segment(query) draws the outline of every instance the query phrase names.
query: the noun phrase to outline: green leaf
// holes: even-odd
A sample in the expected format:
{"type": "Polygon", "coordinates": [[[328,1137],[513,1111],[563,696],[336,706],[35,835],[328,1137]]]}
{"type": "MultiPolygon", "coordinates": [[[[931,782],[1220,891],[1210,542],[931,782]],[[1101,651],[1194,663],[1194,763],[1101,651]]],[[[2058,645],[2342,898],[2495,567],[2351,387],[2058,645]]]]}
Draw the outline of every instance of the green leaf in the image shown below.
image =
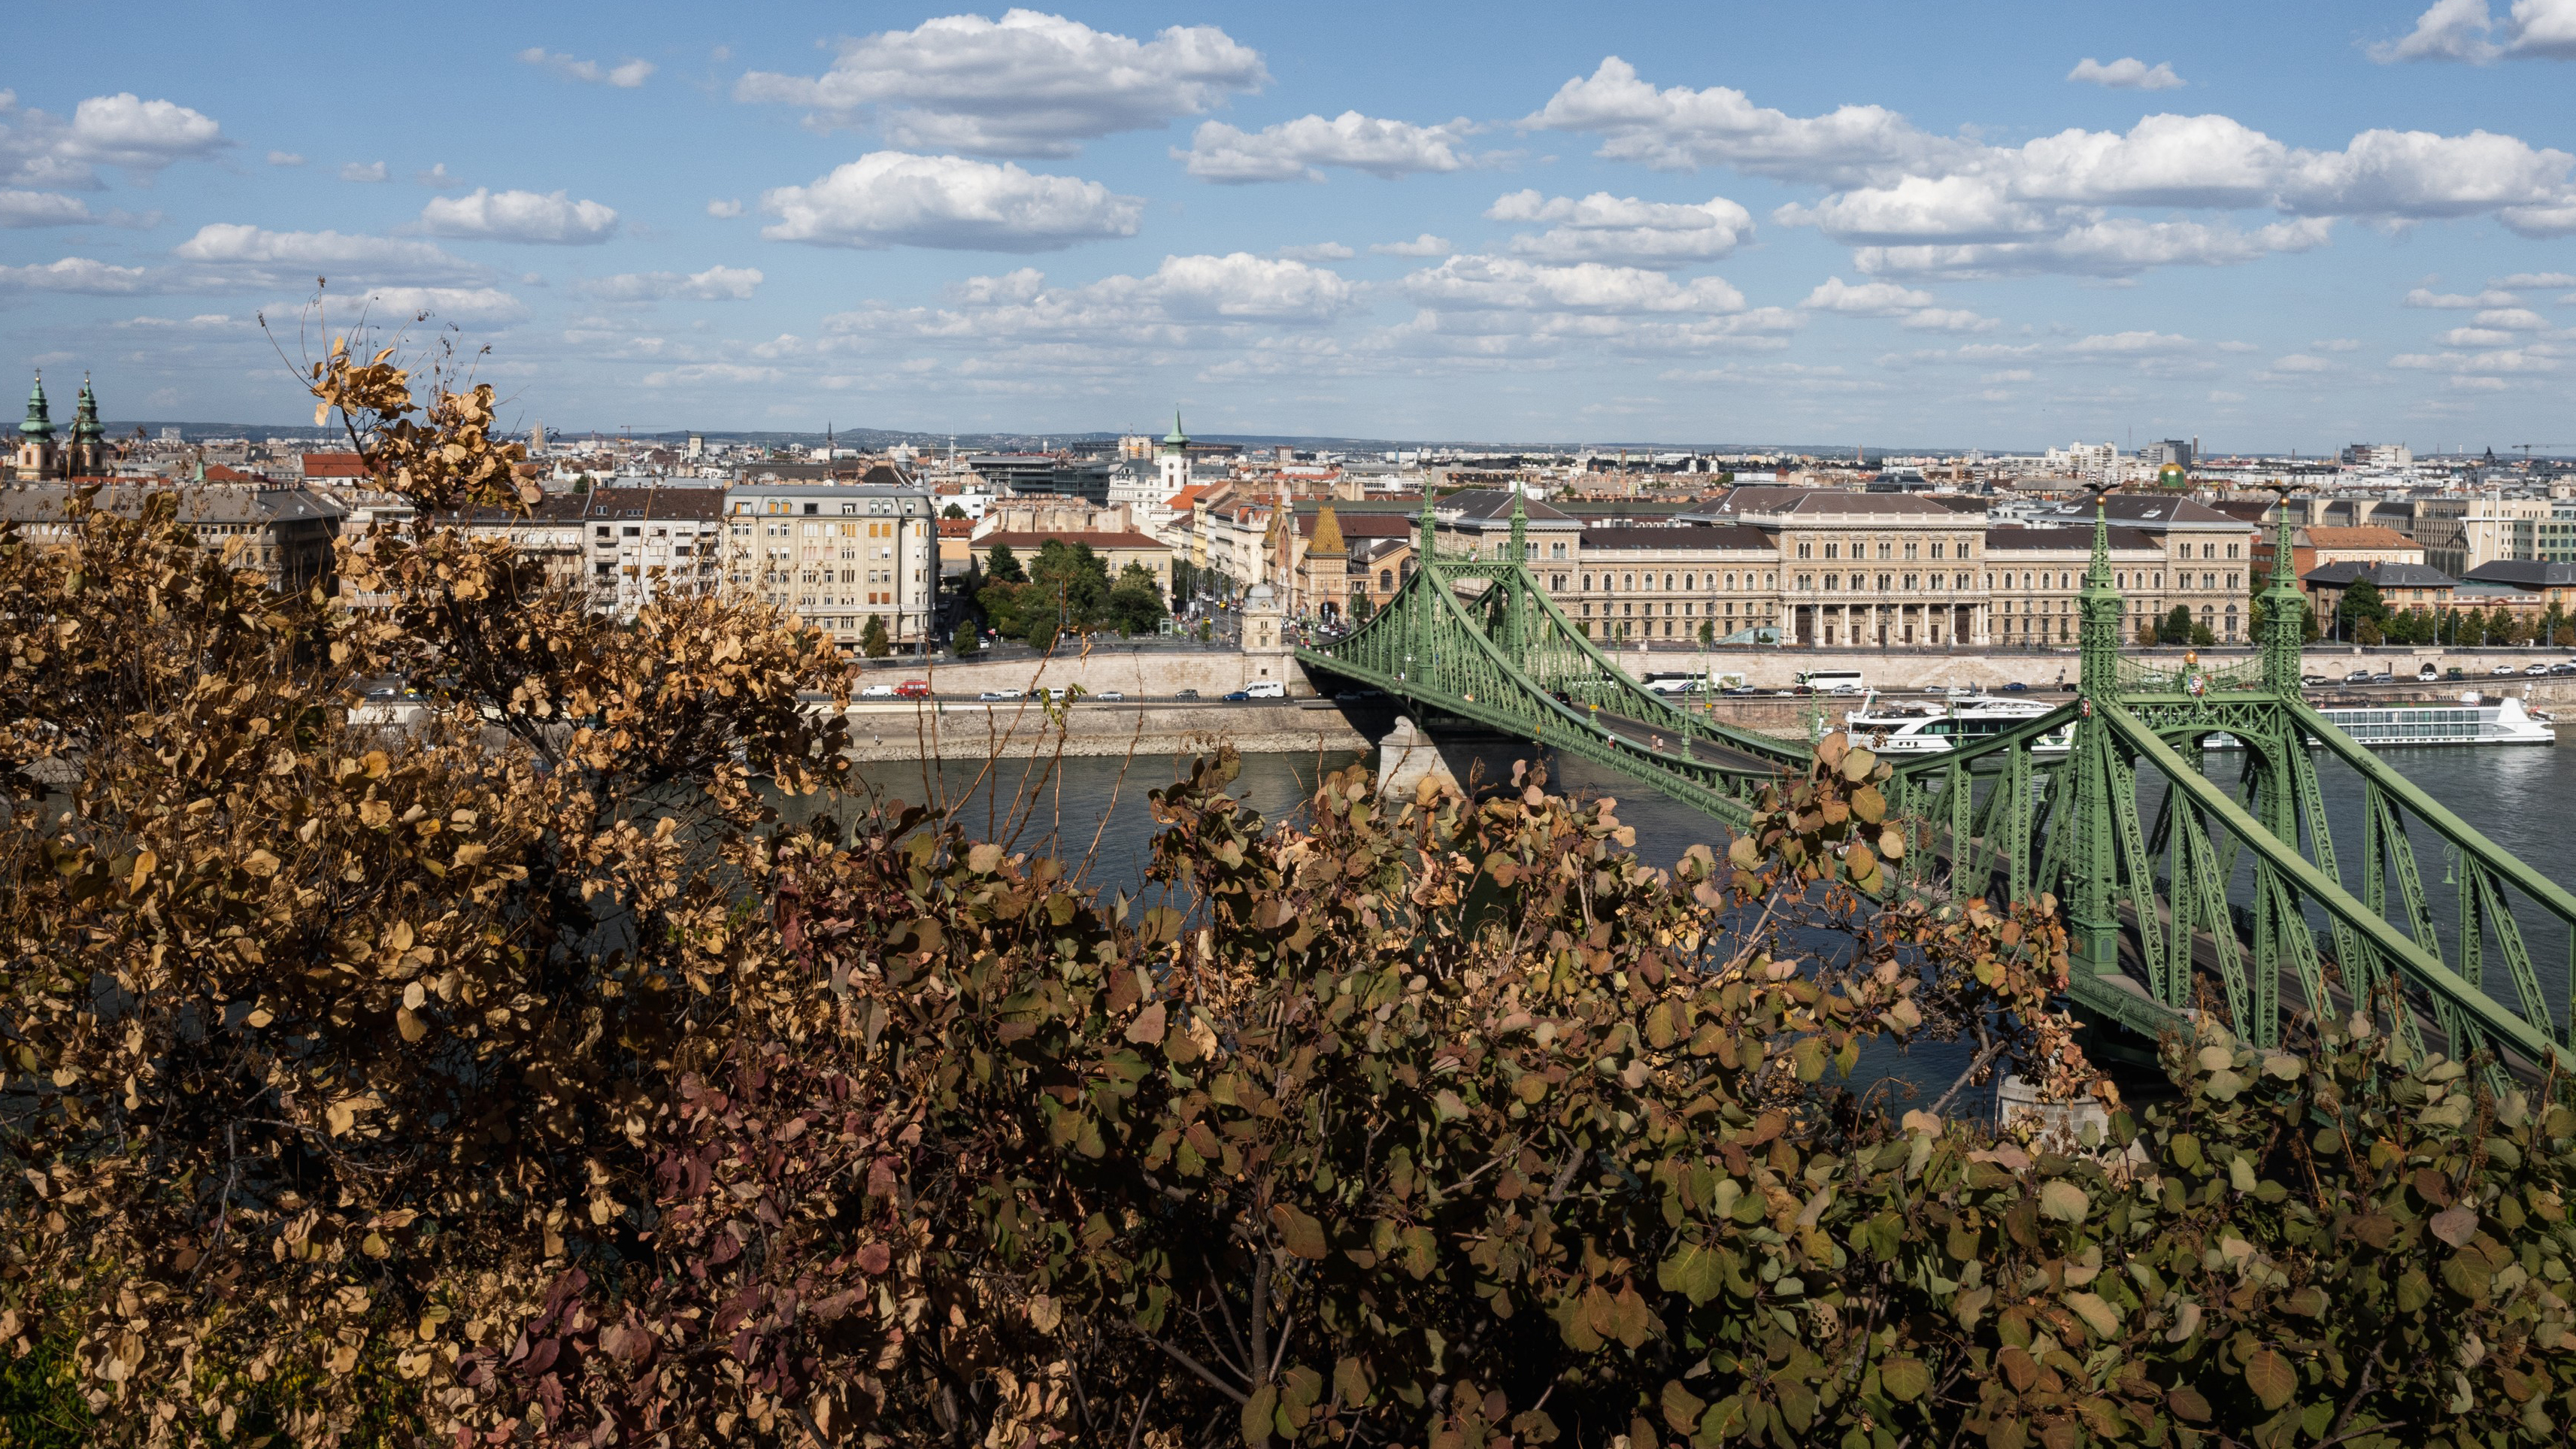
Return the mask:
{"type": "Polygon", "coordinates": [[[1824,1046],[1820,1038],[1810,1036],[1800,1039],[1792,1050],[1792,1059],[1796,1075],[1800,1081],[1812,1083],[1820,1079],[1824,1072],[1826,1061],[1824,1046]]]}
{"type": "Polygon", "coordinates": [[[1678,1432],[1687,1434],[1693,1432],[1706,1408],[1706,1403],[1694,1395],[1677,1380],[1668,1380],[1661,1391],[1661,1408],[1667,1425],[1678,1432]]]}
{"type": "Polygon", "coordinates": [[[2211,1407],[2205,1397],[2195,1388],[2187,1384],[2178,1384],[2167,1390],[2166,1399],[2168,1407],[2178,1419],[2197,1422],[2210,1420],[2212,1414],[2211,1407]]]}
{"type": "Polygon", "coordinates": [[[2433,1235],[2454,1248],[2465,1246],[2478,1231],[2479,1217],[2475,1210],[2464,1203],[2456,1203],[2450,1207],[2434,1215],[2429,1221],[2428,1226],[2433,1235]]]}
{"type": "Polygon", "coordinates": [[[1879,1369],[1881,1388],[1888,1397],[1899,1402],[1911,1402],[1921,1397],[1930,1388],[1930,1372],[1920,1360],[1908,1357],[1889,1359],[1879,1369]]]}
{"type": "Polygon", "coordinates": [[[2257,1349],[2248,1359],[2243,1372],[2246,1383],[2267,1411],[2278,1410],[2295,1395],[2298,1385],[2297,1373],[2287,1359],[2268,1345],[2257,1349]]]}
{"type": "Polygon", "coordinates": [[[1327,1251],[1324,1231],[1320,1222],[1291,1204],[1281,1203],[1272,1207],[1270,1216],[1281,1235],[1283,1244],[1292,1255],[1312,1261],[1322,1261],[1327,1251]]]}
{"type": "Polygon", "coordinates": [[[2084,1190],[2072,1182],[2059,1179],[2044,1184],[2039,1195],[2039,1208],[2044,1215],[2063,1222],[2081,1223],[2089,1211],[2089,1199],[2084,1190]]]}
{"type": "Polygon", "coordinates": [[[1253,1391],[1241,1409],[1240,1424],[1243,1441],[1248,1449],[1264,1449],[1273,1435],[1278,1391],[1274,1385],[1264,1384],[1253,1391]]]}
{"type": "Polygon", "coordinates": [[[2402,1312],[2418,1312],[2429,1303],[2433,1295],[2429,1279],[2419,1269],[2408,1269],[2399,1279],[2397,1285],[2397,1305],[2402,1312]]]}
{"type": "Polygon", "coordinates": [[[2120,1323],[2118,1312],[2101,1296],[2087,1291],[2065,1294],[2062,1301],[2096,1336],[2107,1340],[2117,1337],[2120,1323]]]}

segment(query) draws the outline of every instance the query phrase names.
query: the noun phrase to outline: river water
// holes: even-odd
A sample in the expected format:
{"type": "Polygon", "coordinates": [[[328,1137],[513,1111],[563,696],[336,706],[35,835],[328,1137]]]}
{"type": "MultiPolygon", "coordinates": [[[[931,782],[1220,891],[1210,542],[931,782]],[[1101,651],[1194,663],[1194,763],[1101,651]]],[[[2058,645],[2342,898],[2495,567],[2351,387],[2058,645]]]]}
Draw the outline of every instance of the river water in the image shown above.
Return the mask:
{"type": "MultiPolygon", "coordinates": [[[[998,837],[1016,828],[1014,847],[1071,859],[1092,856],[1087,880],[1103,890],[1140,894],[1153,830],[1146,792],[1172,782],[1188,766],[1185,756],[1128,761],[1100,758],[1069,758],[1054,765],[957,761],[882,763],[861,766],[863,789],[915,803],[944,799],[977,837],[998,837]]],[[[2562,885],[2576,890],[2576,866],[2562,842],[2576,803],[2576,744],[2569,747],[2428,748],[2382,751],[2379,756],[2496,843],[2562,885]]],[[[1637,829],[1637,852],[1652,865],[1669,866],[1694,843],[1724,852],[1724,831],[1705,816],[1587,761],[1553,760],[1554,788],[1617,798],[1619,818],[1637,829]]],[[[1233,794],[1274,821],[1298,809],[1324,773],[1359,759],[1354,755],[1245,755],[1233,794]]],[[[1965,1065],[1969,1051],[1956,1043],[1925,1043],[1906,1050],[1879,1043],[1867,1048],[1851,1085],[1938,1095],[1965,1065]]],[[[2363,792],[2357,775],[2320,756],[2320,778],[2348,889],[2358,894],[2363,792]]],[[[2519,914],[2546,996],[2562,1021],[2568,992],[2568,934],[2556,921],[2527,910],[2519,914]]],[[[2456,927],[2457,911],[2439,842],[2415,831],[2417,857],[2447,941],[2456,927]]],[[[2229,751],[2208,756],[2210,778],[2233,791],[2243,756],[2229,751]]],[[[1482,752],[1476,764],[1488,779],[1506,775],[1518,749],[1504,744],[1482,752]]],[[[2490,944],[2489,988],[2501,1001],[2513,998],[2500,953],[2490,944]]],[[[2141,808],[2151,821],[2157,798],[2151,789],[2141,808]]]]}

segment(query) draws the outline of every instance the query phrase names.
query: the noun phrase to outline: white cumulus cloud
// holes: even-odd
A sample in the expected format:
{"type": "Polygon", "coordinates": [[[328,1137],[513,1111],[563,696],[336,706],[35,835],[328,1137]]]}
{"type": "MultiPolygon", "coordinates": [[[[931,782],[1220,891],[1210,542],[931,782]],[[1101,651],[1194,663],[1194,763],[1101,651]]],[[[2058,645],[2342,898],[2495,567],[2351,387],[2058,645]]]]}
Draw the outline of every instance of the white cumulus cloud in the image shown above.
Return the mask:
{"type": "Polygon", "coordinates": [[[762,210],[780,219],[762,230],[764,238],[821,245],[878,248],[896,245],[1024,253],[1060,249],[1088,239],[1134,235],[1141,216],[1143,199],[1116,194],[1100,183],[956,156],[926,156],[881,150],[844,164],[809,185],[775,188],[763,194],[762,210]]]}
{"type": "Polygon", "coordinates": [[[380,322],[404,315],[424,315],[457,322],[502,323],[526,317],[528,309],[515,297],[492,287],[467,288],[388,286],[367,289],[363,294],[366,306],[380,322]]]}
{"type": "Polygon", "coordinates": [[[2509,58],[2576,59],[2576,0],[2516,0],[2500,23],[2483,0],[2436,0],[2417,17],[2414,28],[2403,37],[2371,47],[2372,58],[2383,63],[2425,60],[2453,60],[2482,65],[2509,58]]]}
{"type": "Polygon", "coordinates": [[[0,188],[0,227],[21,228],[84,224],[95,220],[86,203],[80,198],[61,193],[0,188]]]}
{"type": "Polygon", "coordinates": [[[1277,250],[1277,255],[1292,260],[1307,262],[1346,260],[1356,256],[1356,251],[1344,244],[1330,241],[1312,244],[1284,246],[1277,250]]]}
{"type": "Polygon", "coordinates": [[[1148,276],[1114,275],[1078,287],[1050,287],[1036,268],[972,278],[952,288],[949,305],[935,308],[871,306],[825,318],[825,331],[842,336],[894,336],[927,342],[1007,342],[1031,347],[1074,348],[1108,345],[1201,346],[1247,335],[1244,329],[1268,326],[1312,327],[1339,319],[1353,307],[1358,290],[1340,274],[1299,261],[1237,252],[1224,255],[1169,256],[1148,276]]]}
{"type": "Polygon", "coordinates": [[[1408,257],[1432,257],[1449,255],[1454,249],[1450,239],[1425,232],[1408,241],[1371,244],[1368,249],[1371,254],[1408,257]]]}
{"type": "Polygon", "coordinates": [[[1805,308],[1851,315],[1887,317],[1901,315],[1931,306],[1936,302],[1933,294],[1885,282],[1872,282],[1854,286],[1835,276],[1815,288],[1800,305],[1805,308]]]}
{"type": "Polygon", "coordinates": [[[1703,277],[1682,283],[1662,271],[1588,263],[1561,266],[1538,264],[1515,258],[1470,254],[1451,256],[1439,266],[1408,274],[1400,284],[1406,294],[1424,303],[1470,310],[1557,311],[1612,315],[1671,313],[1725,314],[1745,310],[1743,294],[1719,277],[1703,277]]]}
{"type": "Polygon", "coordinates": [[[30,264],[16,267],[0,266],[0,289],[111,295],[133,294],[153,289],[154,279],[148,269],[118,266],[87,258],[67,257],[48,264],[30,264]]]}
{"type": "Polygon", "coordinates": [[[385,162],[377,161],[372,163],[349,162],[342,165],[338,173],[340,179],[346,182],[365,183],[380,183],[389,180],[389,168],[385,162]]]}
{"type": "Polygon", "coordinates": [[[631,58],[610,66],[566,54],[550,52],[541,47],[531,47],[518,52],[517,57],[521,62],[542,67],[571,79],[629,89],[641,87],[657,68],[652,62],[631,58]]]}
{"type": "Polygon", "coordinates": [[[2493,288],[2474,294],[2438,293],[2422,286],[2409,291],[2403,298],[2402,305],[2411,308],[2466,310],[2514,306],[2519,300],[2513,293],[2493,288]]]}
{"type": "Polygon", "coordinates": [[[383,285],[424,286],[483,280],[483,270],[424,241],[334,232],[280,232],[243,224],[207,224],[173,251],[174,257],[203,267],[212,280],[228,279],[257,286],[308,285],[316,275],[383,285]]]}
{"type": "Polygon", "coordinates": [[[610,301],[639,302],[670,298],[696,300],[749,300],[764,277],[760,269],[715,266],[697,273],[655,272],[618,274],[582,284],[583,291],[610,301]]]}
{"type": "Polygon", "coordinates": [[[1592,75],[1569,80],[1521,126],[1600,135],[1599,155],[1672,171],[1719,165],[1782,179],[1847,184],[1972,154],[1973,144],[1926,135],[1886,107],[1847,105],[1823,116],[1802,118],[1753,104],[1744,92],[1726,87],[1657,89],[1621,57],[1605,57],[1592,75]]]}
{"type": "Polygon", "coordinates": [[[705,211],[708,216],[723,219],[739,217],[744,213],[744,206],[739,199],[715,199],[706,203],[705,211]]]}
{"type": "Polygon", "coordinates": [[[1751,216],[1740,204],[1720,196],[1698,204],[1650,202],[1599,191],[1583,198],[1545,197],[1534,188],[1501,196],[1484,214],[1490,220],[1547,226],[1547,231],[1517,235],[1507,245],[1512,254],[1549,263],[1597,262],[1659,268],[1684,266],[1728,256],[1754,230],[1751,216]]]}
{"type": "Polygon", "coordinates": [[[1756,105],[1740,90],[1653,86],[1623,60],[1610,56],[1590,76],[1571,80],[1521,125],[1599,135],[1598,155],[1672,170],[1714,165],[1830,188],[1824,198],[1775,210],[1782,225],[1810,225],[1857,248],[1864,271],[1956,276],[2055,271],[2119,277],[2163,265],[2225,265],[2321,245],[2336,219],[2395,225],[2489,214],[2514,231],[2539,238],[2576,233],[2576,155],[2495,132],[2363,131],[2336,149],[2292,146],[2225,115],[2150,114],[2123,132],[2071,129],[2011,147],[1926,133],[1884,107],[1848,106],[1807,118],[1756,105]],[[2263,210],[2292,220],[2256,228],[2203,218],[2122,216],[2112,208],[2263,210]]]}
{"type": "Polygon", "coordinates": [[[302,154],[279,150],[271,150],[267,155],[267,163],[273,166],[284,167],[299,167],[305,164],[307,158],[302,154]]]}
{"type": "Polygon", "coordinates": [[[870,122],[897,148],[950,150],[994,157],[1058,157],[1076,154],[1082,142],[1118,132],[1161,127],[1173,118],[1204,113],[1233,93],[1256,90],[1270,79],[1259,55],[1214,26],[1169,27],[1148,42],[1092,28],[1076,20],[1015,8],[996,21],[974,14],[931,19],[912,30],[879,32],[847,43],[829,70],[813,77],[753,71],[736,83],[737,100],[803,106],[818,123],[848,126],[870,122]]]}
{"type": "Polygon", "coordinates": [[[94,168],[111,165],[147,178],[177,161],[208,158],[232,144],[211,117],[165,99],[144,100],[130,92],[81,100],[68,121],[40,110],[19,110],[13,91],[0,91],[0,182],[51,188],[95,189],[101,185],[94,168]]]}
{"type": "Polygon", "coordinates": [[[2152,67],[2135,57],[2124,57],[2106,64],[2087,56],[2069,71],[2066,79],[2110,88],[2154,91],[2181,88],[2187,83],[2166,63],[2161,62],[2152,67]]]}
{"type": "Polygon", "coordinates": [[[1416,173],[1457,171],[1473,162],[1460,148],[1469,124],[1462,120],[1431,126],[1365,116],[1354,110],[1329,119],[1314,114],[1249,133],[1222,122],[1208,121],[1198,126],[1188,150],[1173,149],[1191,175],[1213,182],[1234,183],[1325,180],[1323,167],[1351,168],[1389,179],[1416,173]]]}
{"type": "Polygon", "coordinates": [[[433,198],[423,209],[418,225],[422,231],[438,236],[545,244],[584,245],[605,242],[617,230],[618,212],[597,201],[570,199],[565,191],[543,194],[522,190],[495,192],[480,187],[465,196],[433,198]]]}

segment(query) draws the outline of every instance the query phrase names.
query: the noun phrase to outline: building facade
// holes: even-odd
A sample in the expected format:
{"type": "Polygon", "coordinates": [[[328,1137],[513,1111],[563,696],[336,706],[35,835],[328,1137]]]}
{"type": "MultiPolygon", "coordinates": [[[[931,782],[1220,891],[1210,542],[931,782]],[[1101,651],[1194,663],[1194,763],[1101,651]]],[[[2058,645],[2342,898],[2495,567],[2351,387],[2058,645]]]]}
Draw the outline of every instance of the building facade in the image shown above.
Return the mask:
{"type": "Polygon", "coordinates": [[[721,503],[724,582],[815,624],[845,648],[858,646],[871,620],[881,621],[891,642],[901,646],[933,644],[940,564],[933,494],[918,483],[832,485],[743,483],[725,491],[721,503]]]}
{"type": "Polygon", "coordinates": [[[712,592],[722,585],[725,489],[712,487],[604,487],[574,496],[582,529],[593,610],[630,620],[649,602],[661,597],[712,592]]]}

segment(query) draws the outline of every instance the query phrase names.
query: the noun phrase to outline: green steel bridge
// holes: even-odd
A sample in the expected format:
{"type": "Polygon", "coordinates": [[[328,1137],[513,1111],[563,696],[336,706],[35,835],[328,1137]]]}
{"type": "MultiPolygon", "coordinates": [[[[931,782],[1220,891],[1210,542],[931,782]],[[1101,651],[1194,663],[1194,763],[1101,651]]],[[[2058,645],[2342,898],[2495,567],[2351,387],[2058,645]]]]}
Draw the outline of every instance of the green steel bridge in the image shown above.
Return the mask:
{"type": "MultiPolygon", "coordinates": [[[[2256,658],[2228,668],[2159,668],[2120,653],[2124,606],[2109,567],[2106,526],[2100,506],[2081,598],[2081,683],[2074,702],[1960,749],[1895,760],[1890,803],[1917,833],[1891,888],[1938,897],[2023,899],[2050,892],[2062,904],[2072,939],[2071,997],[2093,1015],[2153,1037],[2194,1009],[2216,1010],[2247,1041],[2277,1043],[2286,1012],[2346,1013],[2365,1000],[2394,1015],[2407,1038],[2462,1058],[2492,1048],[2497,1076],[2543,1074],[2575,1039],[2566,1006],[2576,987],[2576,897],[2492,842],[2330,723],[2299,692],[2302,608],[2283,511],[2256,658]],[[2363,802],[2359,848],[2329,832],[2319,763],[2358,775],[2363,802]],[[2553,1008],[2525,933],[2551,917],[2571,944],[2553,1008]],[[2202,772],[2202,742],[2223,733],[2244,747],[2242,783],[2226,789],[2202,772]],[[2442,929],[2417,851],[2428,839],[2456,859],[2442,929]],[[2068,748],[2047,740],[2072,726],[2068,748]]],[[[1425,507],[1413,573],[1386,607],[1349,635],[1295,654],[1307,669],[1384,690],[1425,715],[1445,715],[1601,765],[1740,828],[1759,787],[1808,762],[1808,747],[1682,709],[1625,674],[1557,607],[1528,566],[1522,511],[1516,498],[1508,551],[1500,560],[1442,557],[1425,507]]]]}

